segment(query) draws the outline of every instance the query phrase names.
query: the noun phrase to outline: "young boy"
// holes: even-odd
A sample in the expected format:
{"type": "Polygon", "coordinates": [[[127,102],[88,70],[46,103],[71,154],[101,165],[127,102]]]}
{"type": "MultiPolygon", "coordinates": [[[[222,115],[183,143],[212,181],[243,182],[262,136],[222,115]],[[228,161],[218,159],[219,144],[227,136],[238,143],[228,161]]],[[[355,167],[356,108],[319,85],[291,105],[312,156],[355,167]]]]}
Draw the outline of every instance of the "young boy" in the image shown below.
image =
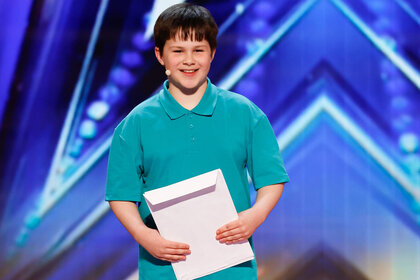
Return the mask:
{"type": "MultiPolygon", "coordinates": [[[[165,240],[158,232],[143,196],[144,192],[178,182],[218,168],[222,170],[239,218],[213,231],[218,242],[229,244],[249,239],[254,232],[262,223],[278,201],[282,193],[284,184],[289,178],[284,168],[276,139],[266,115],[255,105],[243,96],[215,87],[207,77],[216,49],[217,25],[207,9],[194,5],[182,3],[170,7],[159,16],[154,28],[155,52],[158,61],[165,67],[168,80],[164,82],[162,90],[134,108],[115,129],[109,156],[106,199],[119,220],[139,244],[139,279],[176,279],[170,262],[185,260],[191,252],[188,244],[179,243],[175,240],[165,240]],[[257,191],[256,203],[251,207],[248,181],[246,167],[257,191]]],[[[256,264],[254,260],[208,275],[202,279],[257,279],[256,264]]]]}

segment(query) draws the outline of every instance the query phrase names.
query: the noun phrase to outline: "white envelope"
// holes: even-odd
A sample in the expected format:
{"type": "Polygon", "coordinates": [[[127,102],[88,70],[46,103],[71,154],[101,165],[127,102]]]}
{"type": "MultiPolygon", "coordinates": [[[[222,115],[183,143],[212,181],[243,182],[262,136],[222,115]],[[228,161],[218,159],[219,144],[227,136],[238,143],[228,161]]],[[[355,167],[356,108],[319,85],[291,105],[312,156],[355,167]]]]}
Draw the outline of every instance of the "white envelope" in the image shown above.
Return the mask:
{"type": "Polygon", "coordinates": [[[180,182],[144,193],[146,201],[160,233],[165,239],[185,243],[190,245],[191,254],[186,256],[186,260],[178,262],[172,264],[177,280],[193,279],[207,275],[218,271],[253,259],[254,255],[248,240],[241,243],[228,245],[220,243],[216,238],[216,230],[227,223],[236,220],[238,216],[221,170],[217,169],[180,182]]]}

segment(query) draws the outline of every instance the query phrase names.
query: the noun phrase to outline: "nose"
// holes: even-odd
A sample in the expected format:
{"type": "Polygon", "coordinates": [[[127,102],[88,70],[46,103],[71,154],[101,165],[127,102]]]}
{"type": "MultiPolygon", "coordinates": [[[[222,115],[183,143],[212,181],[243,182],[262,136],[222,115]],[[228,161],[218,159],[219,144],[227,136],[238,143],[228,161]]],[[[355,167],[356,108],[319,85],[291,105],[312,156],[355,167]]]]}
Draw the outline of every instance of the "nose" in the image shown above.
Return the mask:
{"type": "Polygon", "coordinates": [[[195,63],[194,59],[193,54],[192,52],[186,52],[186,53],[183,63],[187,65],[193,65],[195,63]]]}

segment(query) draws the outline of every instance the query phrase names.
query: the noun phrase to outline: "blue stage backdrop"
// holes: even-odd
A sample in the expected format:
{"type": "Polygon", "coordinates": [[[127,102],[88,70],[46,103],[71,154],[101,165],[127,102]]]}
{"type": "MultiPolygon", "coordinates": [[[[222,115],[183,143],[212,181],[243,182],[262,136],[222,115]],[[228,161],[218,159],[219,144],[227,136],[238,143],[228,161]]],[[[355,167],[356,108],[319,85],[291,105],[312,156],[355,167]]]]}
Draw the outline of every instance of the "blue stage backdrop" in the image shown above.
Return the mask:
{"type": "MultiPolygon", "coordinates": [[[[205,6],[212,12],[220,28],[217,53],[209,77],[217,86],[243,94],[264,110],[274,128],[291,181],[286,186],[282,198],[267,220],[255,233],[255,249],[257,256],[259,279],[277,279],[420,279],[420,2],[416,0],[276,0],[210,1],[193,1],[205,6]]],[[[0,279],[136,279],[138,247],[113,214],[104,198],[107,160],[111,136],[116,125],[133,107],[158,91],[165,77],[163,69],[154,57],[152,33],[153,25],[159,13],[177,0],[138,1],[92,0],[86,1],[0,0],[0,222],[0,279]]]]}

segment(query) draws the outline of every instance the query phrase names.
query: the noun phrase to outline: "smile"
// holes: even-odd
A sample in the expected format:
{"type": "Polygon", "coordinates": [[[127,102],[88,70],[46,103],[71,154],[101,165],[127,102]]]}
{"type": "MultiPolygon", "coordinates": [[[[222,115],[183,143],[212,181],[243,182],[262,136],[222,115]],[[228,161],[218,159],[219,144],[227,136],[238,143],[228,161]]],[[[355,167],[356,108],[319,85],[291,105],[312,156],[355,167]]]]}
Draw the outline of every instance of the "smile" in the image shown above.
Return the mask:
{"type": "Polygon", "coordinates": [[[181,72],[188,73],[192,73],[198,71],[198,69],[194,69],[196,70],[181,70],[181,72]]]}

